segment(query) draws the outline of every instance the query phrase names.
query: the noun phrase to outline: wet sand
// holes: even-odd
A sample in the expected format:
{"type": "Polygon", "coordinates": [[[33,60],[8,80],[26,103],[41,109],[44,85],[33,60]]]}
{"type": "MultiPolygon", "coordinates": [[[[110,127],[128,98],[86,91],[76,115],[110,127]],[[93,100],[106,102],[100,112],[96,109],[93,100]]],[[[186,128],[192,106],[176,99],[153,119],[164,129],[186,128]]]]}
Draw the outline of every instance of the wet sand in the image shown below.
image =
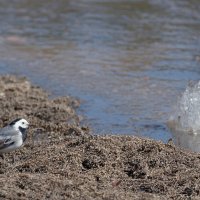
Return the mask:
{"type": "Polygon", "coordinates": [[[0,159],[0,199],[114,199],[199,199],[200,187],[200,154],[194,153],[180,149],[174,146],[173,143],[166,144],[156,141],[132,136],[98,136],[93,134],[89,134],[89,128],[79,126],[80,120],[75,111],[79,105],[79,101],[70,97],[61,97],[54,99],[49,98],[49,95],[39,87],[34,86],[24,78],[17,78],[13,76],[0,77],[0,125],[3,126],[17,117],[25,117],[32,125],[29,131],[28,139],[23,147],[16,151],[5,155],[5,159],[0,159]]]}

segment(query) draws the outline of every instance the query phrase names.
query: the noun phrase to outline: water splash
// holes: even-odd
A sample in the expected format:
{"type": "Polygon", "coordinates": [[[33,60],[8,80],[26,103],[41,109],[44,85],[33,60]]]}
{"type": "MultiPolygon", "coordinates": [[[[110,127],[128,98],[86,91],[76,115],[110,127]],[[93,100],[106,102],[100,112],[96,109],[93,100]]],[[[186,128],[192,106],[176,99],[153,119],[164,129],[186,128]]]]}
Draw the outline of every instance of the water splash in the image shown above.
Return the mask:
{"type": "Polygon", "coordinates": [[[198,152],[200,152],[200,81],[196,83],[190,83],[183,94],[178,101],[174,114],[170,117],[170,119],[167,124],[172,133],[174,143],[179,146],[198,152]]]}
{"type": "Polygon", "coordinates": [[[183,130],[189,130],[193,132],[195,134],[200,134],[200,81],[195,84],[191,82],[188,86],[180,99],[178,103],[176,115],[177,122],[179,123],[183,130]]]}

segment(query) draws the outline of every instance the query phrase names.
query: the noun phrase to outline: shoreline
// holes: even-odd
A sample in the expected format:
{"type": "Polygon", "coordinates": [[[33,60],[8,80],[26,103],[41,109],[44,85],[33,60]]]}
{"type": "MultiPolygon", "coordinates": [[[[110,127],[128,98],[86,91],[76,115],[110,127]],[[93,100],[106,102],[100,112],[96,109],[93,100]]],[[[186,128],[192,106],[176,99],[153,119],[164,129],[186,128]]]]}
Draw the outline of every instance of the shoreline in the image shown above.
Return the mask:
{"type": "Polygon", "coordinates": [[[29,129],[28,138],[24,146],[14,152],[5,154],[5,160],[0,160],[0,185],[1,189],[0,193],[0,197],[7,199],[107,199],[191,199],[198,199],[200,191],[200,154],[183,150],[171,144],[165,144],[161,142],[134,136],[106,135],[102,136],[89,134],[89,128],[79,126],[80,120],[75,110],[80,105],[79,101],[70,97],[60,97],[53,99],[48,98],[48,93],[37,86],[33,86],[27,79],[7,75],[9,76],[0,76],[0,108],[1,112],[0,125],[2,127],[15,118],[22,117],[28,120],[34,127],[29,129]],[[13,164],[13,154],[16,158],[13,164]]]}

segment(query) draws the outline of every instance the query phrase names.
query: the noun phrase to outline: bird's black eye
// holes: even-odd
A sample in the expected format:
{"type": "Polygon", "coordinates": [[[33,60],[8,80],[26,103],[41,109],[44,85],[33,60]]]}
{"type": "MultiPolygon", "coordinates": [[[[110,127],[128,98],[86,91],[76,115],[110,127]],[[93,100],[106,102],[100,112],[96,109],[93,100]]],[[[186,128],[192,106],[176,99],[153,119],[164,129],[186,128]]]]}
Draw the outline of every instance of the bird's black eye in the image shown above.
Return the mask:
{"type": "Polygon", "coordinates": [[[24,122],[21,123],[24,124],[24,122]]]}

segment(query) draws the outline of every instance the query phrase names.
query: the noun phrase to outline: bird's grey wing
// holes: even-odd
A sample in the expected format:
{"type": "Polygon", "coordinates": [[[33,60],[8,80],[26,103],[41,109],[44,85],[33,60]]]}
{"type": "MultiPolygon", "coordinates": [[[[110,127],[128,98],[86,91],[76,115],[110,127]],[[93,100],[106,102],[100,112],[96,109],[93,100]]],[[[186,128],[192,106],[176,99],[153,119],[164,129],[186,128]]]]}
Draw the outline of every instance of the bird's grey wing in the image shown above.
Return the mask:
{"type": "Polygon", "coordinates": [[[18,132],[16,130],[9,126],[7,126],[1,129],[0,130],[0,138],[3,137],[10,136],[14,136],[18,134],[18,132]]]}
{"type": "Polygon", "coordinates": [[[5,137],[0,137],[0,150],[6,148],[11,145],[15,143],[14,142],[12,139],[12,136],[7,136],[5,137]]]}
{"type": "Polygon", "coordinates": [[[5,148],[13,144],[14,144],[13,137],[13,135],[14,137],[17,133],[18,132],[11,127],[7,126],[1,129],[0,130],[0,150],[5,148]]]}

